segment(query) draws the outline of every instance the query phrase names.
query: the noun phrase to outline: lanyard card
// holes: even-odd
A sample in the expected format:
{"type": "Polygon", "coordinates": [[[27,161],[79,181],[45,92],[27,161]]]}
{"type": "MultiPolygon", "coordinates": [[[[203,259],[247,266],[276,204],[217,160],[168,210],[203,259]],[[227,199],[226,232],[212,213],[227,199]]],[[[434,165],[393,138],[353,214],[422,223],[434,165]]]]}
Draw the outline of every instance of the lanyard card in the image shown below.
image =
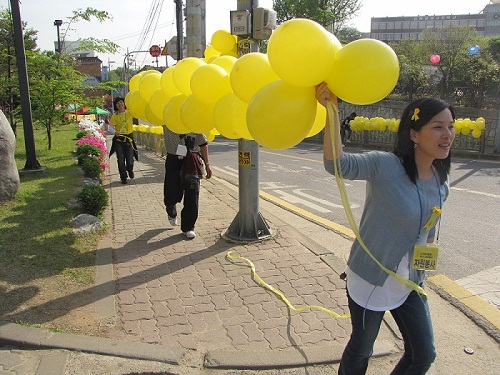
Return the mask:
{"type": "Polygon", "coordinates": [[[432,244],[428,244],[424,245],[415,245],[414,250],[412,264],[412,269],[425,270],[436,270],[437,268],[438,254],[439,250],[437,245],[432,244]]]}

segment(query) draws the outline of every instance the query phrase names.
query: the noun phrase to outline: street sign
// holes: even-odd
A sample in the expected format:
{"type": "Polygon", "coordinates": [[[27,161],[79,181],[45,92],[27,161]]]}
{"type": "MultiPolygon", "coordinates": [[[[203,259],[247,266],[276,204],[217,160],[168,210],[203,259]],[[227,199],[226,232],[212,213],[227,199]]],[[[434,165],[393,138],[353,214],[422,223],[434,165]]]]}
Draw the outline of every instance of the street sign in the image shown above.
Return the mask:
{"type": "Polygon", "coordinates": [[[168,46],[166,43],[164,47],[162,50],[161,55],[164,56],[168,55],[168,46]]]}
{"type": "Polygon", "coordinates": [[[150,54],[154,57],[157,57],[161,55],[162,50],[160,46],[158,45],[152,45],[149,50],[150,54]]]}

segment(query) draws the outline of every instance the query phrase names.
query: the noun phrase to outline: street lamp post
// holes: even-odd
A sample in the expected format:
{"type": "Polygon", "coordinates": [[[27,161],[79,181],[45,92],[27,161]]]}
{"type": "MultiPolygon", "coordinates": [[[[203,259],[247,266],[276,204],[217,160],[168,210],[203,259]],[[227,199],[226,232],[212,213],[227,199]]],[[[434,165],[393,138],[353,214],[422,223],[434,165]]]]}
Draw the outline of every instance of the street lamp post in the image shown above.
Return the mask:
{"type": "Polygon", "coordinates": [[[61,20],[55,20],[53,25],[57,27],[57,36],[58,48],[56,52],[61,53],[61,48],[60,31],[60,26],[61,26],[63,21],[61,20]]]}
{"type": "MultiPolygon", "coordinates": [[[[111,113],[115,112],[114,111],[113,98],[113,90],[111,87],[110,91],[111,101],[111,113]]],[[[111,61],[108,56],[108,75],[107,79],[109,80],[109,76],[111,69],[111,64],[114,63],[115,63],[115,61],[111,61]]]]}

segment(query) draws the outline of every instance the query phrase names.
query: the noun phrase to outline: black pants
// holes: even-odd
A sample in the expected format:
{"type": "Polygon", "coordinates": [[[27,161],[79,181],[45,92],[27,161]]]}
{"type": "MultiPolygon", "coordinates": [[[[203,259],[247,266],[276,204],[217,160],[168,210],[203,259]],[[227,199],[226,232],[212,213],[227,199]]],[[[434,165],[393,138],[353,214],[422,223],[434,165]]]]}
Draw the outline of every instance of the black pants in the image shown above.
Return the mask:
{"type": "Polygon", "coordinates": [[[164,196],[164,203],[166,207],[167,214],[171,217],[177,217],[176,204],[183,200],[183,207],[181,211],[181,231],[186,232],[194,229],[198,217],[199,203],[200,180],[181,182],[180,176],[183,160],[179,159],[177,155],[167,154],[165,165],[164,196]]]}
{"type": "Polygon", "coordinates": [[[128,176],[127,175],[127,171],[129,175],[133,172],[134,164],[134,156],[132,144],[129,142],[122,142],[116,141],[115,143],[118,167],[119,172],[121,180],[126,180],[128,176]]]}

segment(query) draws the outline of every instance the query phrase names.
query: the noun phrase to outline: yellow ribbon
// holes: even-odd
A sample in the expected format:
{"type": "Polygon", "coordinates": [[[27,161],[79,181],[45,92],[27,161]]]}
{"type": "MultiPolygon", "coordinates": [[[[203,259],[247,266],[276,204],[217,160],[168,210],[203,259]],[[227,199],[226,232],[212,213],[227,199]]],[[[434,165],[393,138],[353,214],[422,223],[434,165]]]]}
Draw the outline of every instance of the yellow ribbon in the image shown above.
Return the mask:
{"type": "Polygon", "coordinates": [[[419,108],[415,108],[414,111],[413,116],[412,114],[411,120],[415,121],[419,120],[419,116],[418,115],[420,111],[420,109],[419,108]]]}
{"type": "MultiPolygon", "coordinates": [[[[388,269],[377,260],[369,250],[360,236],[359,230],[353,215],[348,198],[346,188],[341,173],[340,160],[338,157],[334,162],[334,169],[336,181],[340,192],[342,203],[352,230],[361,246],[369,256],[382,270],[398,280],[413,290],[423,295],[428,296],[424,289],[417,284],[388,269]]],[[[336,155],[334,136],[334,119],[338,117],[337,109],[331,102],[327,102],[327,110],[328,114],[332,146],[333,151],[333,155],[336,155]]],[[[417,113],[418,108],[414,109],[417,113]]]]}
{"type": "Polygon", "coordinates": [[[440,215],[441,215],[442,211],[441,209],[435,206],[432,208],[432,212],[431,216],[423,228],[428,231],[434,226],[436,222],[440,215]]]}
{"type": "Polygon", "coordinates": [[[258,283],[262,286],[281,298],[282,301],[286,304],[289,309],[297,312],[301,312],[308,309],[314,309],[322,311],[336,318],[350,318],[350,314],[341,315],[333,311],[318,305],[305,305],[301,307],[294,307],[285,296],[283,292],[275,288],[263,281],[256,271],[253,262],[246,258],[242,257],[238,255],[232,255],[232,251],[227,251],[226,258],[233,263],[237,260],[241,260],[247,263],[247,264],[251,269],[252,278],[258,283]]]}

